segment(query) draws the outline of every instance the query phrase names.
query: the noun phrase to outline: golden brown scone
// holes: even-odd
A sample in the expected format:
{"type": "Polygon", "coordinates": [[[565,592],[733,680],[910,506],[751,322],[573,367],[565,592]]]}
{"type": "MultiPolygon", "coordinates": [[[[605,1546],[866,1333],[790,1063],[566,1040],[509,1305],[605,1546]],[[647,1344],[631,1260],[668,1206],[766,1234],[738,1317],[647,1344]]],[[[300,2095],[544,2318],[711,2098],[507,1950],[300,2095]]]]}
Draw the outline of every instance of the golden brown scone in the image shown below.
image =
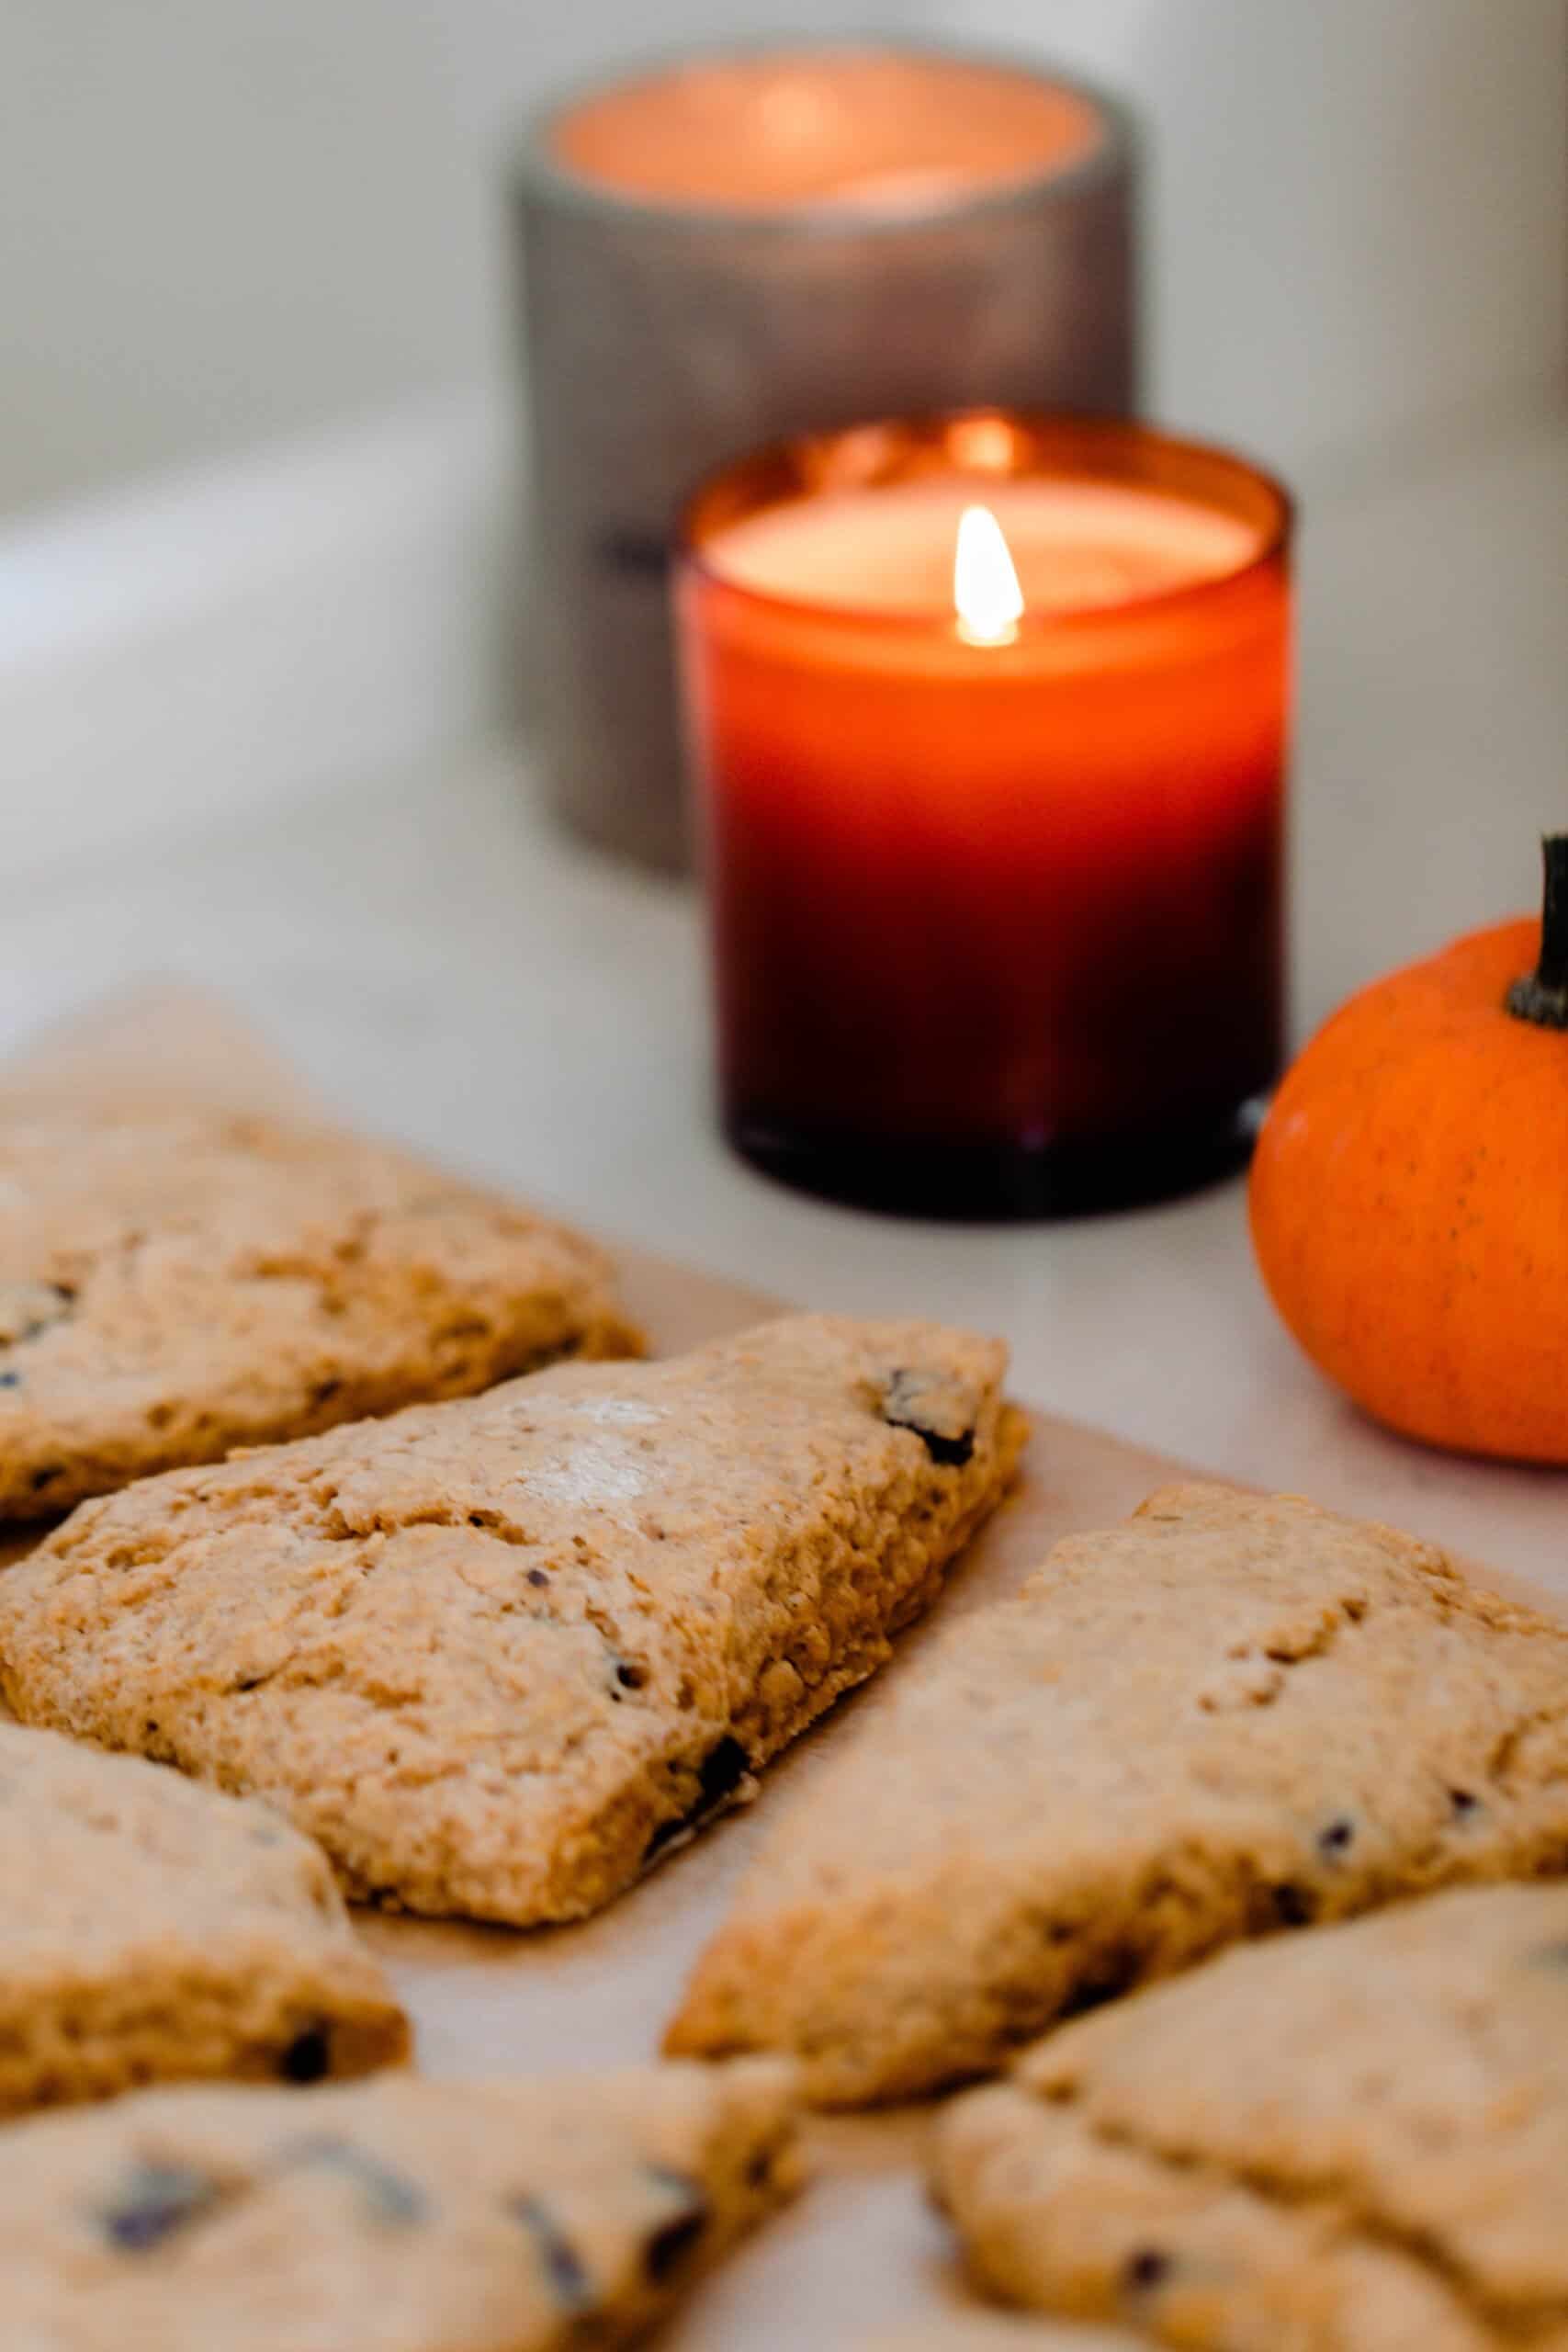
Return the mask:
{"type": "Polygon", "coordinates": [[[160,1479],[85,1507],[0,1584],[0,1682],[17,1714],[273,1798],[323,1843],[355,1895],[521,1925],[584,1914],[604,1903],[698,1821],[750,1791],[750,1776],[840,1694],[884,1663],[895,1633],[933,1600],[949,1563],[1005,1489],[1021,1428],[1002,1399],[1000,1343],[923,1323],[863,1324],[802,1316],[659,1363],[564,1367],[488,1393],[160,1479]]]}
{"type": "Polygon", "coordinates": [[[1568,1631],[1471,1586],[1439,1553],[1390,1530],[1341,1518],[1302,1501],[1195,1486],[1156,1494],[1129,1523],[1061,1543],[1016,1598],[972,1614],[933,1643],[765,1840],[728,1920],[699,1961],[668,2046],[691,2054],[774,2049],[799,2054],[815,2100],[847,2105],[908,2095],[992,2070],[1057,2016],[1185,1966],[1233,1939],[1337,1917],[1448,1882],[1557,1872],[1568,1860],[1568,1631]]]}
{"type": "Polygon", "coordinates": [[[1466,1889],[1397,1906],[1376,1917],[1226,1954],[1196,1973],[1063,2029],[1028,2052],[1012,2080],[955,2102],[940,2131],[938,2183],[980,2279],[1014,2301],[1054,2312],[1122,2320],[1189,2352],[1558,2352],[1568,2344],[1568,2249],[1560,2210],[1568,2165],[1568,1888],[1466,1889]]]}
{"type": "Polygon", "coordinates": [[[0,2241],[6,2352],[563,2352],[623,2344],[638,2335],[793,2186],[793,2116],[787,2068],[652,2067],[615,2075],[464,2085],[397,2078],[302,2097],[267,2090],[189,2090],[144,2094],[99,2110],[33,2122],[0,2137],[0,2241]]]}
{"type": "Polygon", "coordinates": [[[388,1148],[322,1129],[165,1107],[152,1113],[12,1115],[0,1124],[0,1519],[44,1516],[171,1465],[219,1459],[230,1447],[298,1436],[427,1398],[467,1394],[562,1356],[610,1357],[640,1351],[640,1337],[623,1317],[607,1258],[582,1237],[388,1148]]]}
{"type": "Polygon", "coordinates": [[[356,1939],[321,1850],[268,1808],[194,1786],[170,1771],[0,1721],[0,2117],[41,2105],[102,2098],[150,2082],[227,2075],[304,2084],[399,2062],[408,2053],[407,2020],[378,1965],[356,1939]]]}

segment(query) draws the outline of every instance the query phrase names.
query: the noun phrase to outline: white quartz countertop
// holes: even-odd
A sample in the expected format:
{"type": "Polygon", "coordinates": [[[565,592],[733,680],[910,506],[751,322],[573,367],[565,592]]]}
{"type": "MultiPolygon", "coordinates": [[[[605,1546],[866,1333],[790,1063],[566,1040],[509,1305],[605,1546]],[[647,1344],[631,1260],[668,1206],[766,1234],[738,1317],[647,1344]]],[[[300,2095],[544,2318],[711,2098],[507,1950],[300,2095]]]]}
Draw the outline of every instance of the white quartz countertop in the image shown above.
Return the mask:
{"type": "MultiPolygon", "coordinates": [[[[1252,1269],[1240,1182],[1162,1209],[1055,1227],[957,1228],[883,1220],[786,1193],[729,1158],[710,1122],[698,902],[691,889],[606,865],[560,840],[532,810],[523,753],[502,746],[394,783],[380,778],[226,824],[216,775],[209,825],[30,878],[0,925],[0,1047],[103,989],[151,973],[175,973],[220,988],[351,1119],[392,1132],[617,1235],[815,1305],[852,1311],[931,1313],[1006,1334],[1023,1396],[1214,1470],[1375,1512],[1528,1573],[1568,1551],[1568,1475],[1498,1468],[1424,1453],[1378,1432],[1316,1379],[1273,1318],[1252,1269]]],[[[1296,798],[1297,1028],[1310,1025],[1364,978],[1531,900],[1541,827],[1568,816],[1568,424],[1538,422],[1353,486],[1307,514],[1303,549],[1303,708],[1296,798]]]]}

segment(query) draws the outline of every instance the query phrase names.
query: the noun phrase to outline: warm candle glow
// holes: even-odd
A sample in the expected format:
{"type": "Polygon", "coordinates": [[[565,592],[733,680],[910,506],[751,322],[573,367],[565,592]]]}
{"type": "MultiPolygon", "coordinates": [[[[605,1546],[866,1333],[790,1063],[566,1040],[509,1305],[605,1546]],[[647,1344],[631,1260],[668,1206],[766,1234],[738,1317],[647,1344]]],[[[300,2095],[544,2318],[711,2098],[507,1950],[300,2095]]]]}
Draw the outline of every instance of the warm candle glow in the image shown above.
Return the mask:
{"type": "Polygon", "coordinates": [[[873,44],[774,50],[757,55],[700,57],[591,95],[555,119],[548,135],[552,153],[573,174],[643,201],[754,211],[813,206],[895,212],[936,208],[1081,166],[1106,139],[1105,119],[1092,99],[1027,70],[873,44]]]}
{"type": "Polygon", "coordinates": [[[1283,771],[1288,673],[1288,501],[1237,459],[1129,424],[992,413],[865,424],[758,451],[711,480],[686,512],[677,614],[712,899],[725,1129],[746,1157],[786,1181],[863,1204],[964,1218],[1051,1214],[1167,1195],[1238,1162],[1280,1052],[1283,771]]]}
{"type": "Polygon", "coordinates": [[[1023,594],[1004,533],[994,514],[986,505],[970,504],[964,509],[957,530],[953,567],[953,598],[959,635],[968,643],[986,645],[1007,644],[1017,639],[1017,624],[1025,610],[1023,594]]]}

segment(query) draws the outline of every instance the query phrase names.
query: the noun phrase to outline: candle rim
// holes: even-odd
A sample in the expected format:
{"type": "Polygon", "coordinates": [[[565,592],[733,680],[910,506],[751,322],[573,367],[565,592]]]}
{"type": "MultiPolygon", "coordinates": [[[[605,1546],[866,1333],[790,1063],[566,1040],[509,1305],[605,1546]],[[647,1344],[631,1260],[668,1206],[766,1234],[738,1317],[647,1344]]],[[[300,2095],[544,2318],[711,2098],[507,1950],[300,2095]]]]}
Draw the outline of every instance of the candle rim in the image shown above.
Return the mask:
{"type": "Polygon", "coordinates": [[[864,34],[784,40],[776,34],[705,44],[663,46],[629,58],[612,78],[603,69],[561,86],[526,115],[513,157],[521,189],[583,214],[673,230],[773,236],[793,235],[821,242],[907,233],[912,227],[974,219],[1023,208],[1048,188],[1066,198],[1115,175],[1135,140],[1137,120],[1127,104],[1090,79],[1001,46],[864,34]],[[1087,104],[1099,116],[1100,136],[1078,156],[954,194],[934,195],[884,208],[858,208],[847,198],[747,206],[681,199],[629,190],[574,170],[553,151],[550,134],[563,117],[587,102],[635,83],[661,79],[680,70],[789,58],[879,54],[949,62],[1008,73],[1065,92],[1087,104]]]}
{"type": "MultiPolygon", "coordinates": [[[[1233,569],[1140,594],[1115,604],[1052,609],[1028,605],[1015,625],[1013,645],[1080,628],[1118,625],[1207,597],[1224,595],[1279,560],[1292,545],[1297,512],[1295,500],[1276,474],[1226,445],[1173,434],[1149,422],[1072,413],[977,406],[783,436],[708,472],[691,493],[677,517],[675,559],[716,589],[753,607],[880,636],[930,632],[944,616],[931,607],[871,606],[775,592],[737,578],[707,555],[696,532],[700,509],[722,484],[741,470],[790,462],[797,453],[861,434],[894,430],[932,442],[968,424],[1000,419],[1046,440],[1059,435],[1065,451],[1095,441],[1109,448],[1150,443],[1177,458],[1216,463],[1263,491],[1273,510],[1254,550],[1233,569]]],[[[1045,469],[1017,472],[955,469],[955,478],[976,483],[1085,478],[1045,469]]],[[[1156,481],[1093,474],[1087,476],[1204,504],[1203,499],[1156,481]]],[[[810,501],[813,492],[807,484],[795,496],[770,500],[755,513],[810,501]]],[[[875,484],[845,484],[837,488],[876,488],[875,484]]]]}

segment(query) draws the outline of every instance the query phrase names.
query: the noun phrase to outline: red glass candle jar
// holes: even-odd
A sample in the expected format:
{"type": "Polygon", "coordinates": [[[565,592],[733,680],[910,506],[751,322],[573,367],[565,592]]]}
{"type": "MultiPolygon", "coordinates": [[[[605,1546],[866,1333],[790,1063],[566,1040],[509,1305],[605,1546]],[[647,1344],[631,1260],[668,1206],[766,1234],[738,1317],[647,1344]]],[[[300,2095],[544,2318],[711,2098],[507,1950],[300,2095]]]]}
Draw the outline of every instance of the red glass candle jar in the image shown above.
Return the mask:
{"type": "Polygon", "coordinates": [[[986,413],[802,438],[761,453],[710,481],[687,510],[676,613],[712,913],[722,1119],[733,1145],[758,1166],[816,1193],[892,1210],[973,1218],[1051,1216],[1164,1197],[1238,1164],[1280,1060],[1282,1031],[1282,823],[1288,690],[1290,502],[1279,486],[1233,457],[1126,424],[986,413]]]}

